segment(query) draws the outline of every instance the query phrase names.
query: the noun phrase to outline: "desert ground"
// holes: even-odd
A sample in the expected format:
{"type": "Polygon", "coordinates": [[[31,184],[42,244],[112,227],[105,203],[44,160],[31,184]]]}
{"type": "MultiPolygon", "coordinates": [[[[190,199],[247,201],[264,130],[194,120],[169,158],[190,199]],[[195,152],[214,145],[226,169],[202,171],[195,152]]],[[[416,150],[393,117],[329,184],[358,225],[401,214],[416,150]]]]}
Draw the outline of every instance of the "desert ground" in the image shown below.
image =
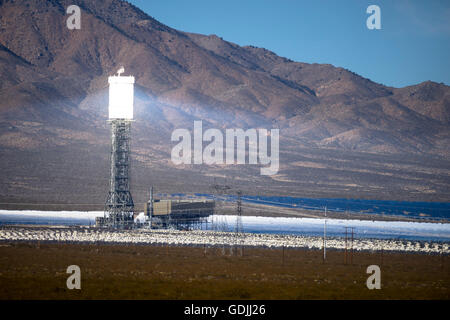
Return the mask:
{"type": "Polygon", "coordinates": [[[38,242],[11,242],[3,241],[0,245],[0,299],[445,299],[450,299],[449,255],[369,251],[352,253],[341,250],[328,250],[325,263],[322,250],[295,249],[244,248],[241,254],[240,248],[223,248],[183,246],[120,244],[70,244],[38,242]],[[69,265],[78,265],[81,270],[81,289],[68,290],[66,286],[67,275],[66,270],[69,265]],[[365,284],[369,275],[365,272],[369,265],[379,265],[381,270],[381,289],[369,290],[365,284]]]}

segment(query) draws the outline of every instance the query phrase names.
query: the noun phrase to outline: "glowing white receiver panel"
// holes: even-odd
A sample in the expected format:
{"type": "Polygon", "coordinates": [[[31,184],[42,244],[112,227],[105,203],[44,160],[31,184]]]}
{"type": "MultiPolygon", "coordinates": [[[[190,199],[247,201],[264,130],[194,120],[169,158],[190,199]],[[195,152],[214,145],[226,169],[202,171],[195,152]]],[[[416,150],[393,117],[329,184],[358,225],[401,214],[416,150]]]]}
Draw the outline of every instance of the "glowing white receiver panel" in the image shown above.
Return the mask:
{"type": "Polygon", "coordinates": [[[133,119],[134,88],[135,78],[132,76],[120,76],[120,72],[118,76],[112,76],[108,78],[109,86],[109,119],[133,119]]]}

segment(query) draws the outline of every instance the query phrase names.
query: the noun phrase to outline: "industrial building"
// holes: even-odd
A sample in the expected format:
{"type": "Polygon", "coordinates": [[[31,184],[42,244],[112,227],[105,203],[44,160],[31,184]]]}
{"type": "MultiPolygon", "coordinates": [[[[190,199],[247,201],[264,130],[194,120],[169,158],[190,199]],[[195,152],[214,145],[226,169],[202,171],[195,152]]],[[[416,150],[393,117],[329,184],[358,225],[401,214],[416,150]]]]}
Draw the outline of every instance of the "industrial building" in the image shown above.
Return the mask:
{"type": "Polygon", "coordinates": [[[147,202],[145,208],[145,214],[148,218],[149,223],[148,225],[152,228],[166,228],[171,227],[183,230],[189,230],[193,228],[201,228],[203,224],[206,224],[209,216],[214,214],[215,205],[215,201],[211,200],[165,200],[155,199],[147,202]]]}

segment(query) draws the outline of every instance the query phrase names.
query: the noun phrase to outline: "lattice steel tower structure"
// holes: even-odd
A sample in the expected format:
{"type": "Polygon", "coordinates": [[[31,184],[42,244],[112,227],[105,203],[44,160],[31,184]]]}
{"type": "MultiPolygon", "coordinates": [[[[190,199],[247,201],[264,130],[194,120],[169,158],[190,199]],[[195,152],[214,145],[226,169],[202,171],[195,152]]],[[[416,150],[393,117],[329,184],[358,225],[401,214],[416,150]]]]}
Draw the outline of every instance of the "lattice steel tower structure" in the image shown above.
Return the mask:
{"type": "Polygon", "coordinates": [[[116,76],[109,77],[109,122],[111,126],[110,189],[108,193],[105,205],[104,221],[103,225],[118,228],[127,228],[132,227],[134,217],[134,204],[130,190],[130,152],[131,130],[131,122],[133,121],[134,77],[130,76],[121,76],[125,69],[121,68],[116,76]]]}

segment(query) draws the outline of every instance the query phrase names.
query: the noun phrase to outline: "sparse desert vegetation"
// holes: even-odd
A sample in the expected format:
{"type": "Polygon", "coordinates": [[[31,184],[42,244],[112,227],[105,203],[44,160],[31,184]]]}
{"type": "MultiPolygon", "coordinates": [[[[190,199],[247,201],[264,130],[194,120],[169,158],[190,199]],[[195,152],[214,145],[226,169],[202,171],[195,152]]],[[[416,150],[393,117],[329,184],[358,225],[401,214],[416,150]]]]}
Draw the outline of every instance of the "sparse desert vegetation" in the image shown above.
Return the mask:
{"type": "Polygon", "coordinates": [[[415,254],[354,252],[352,264],[348,255],[346,264],[344,251],[331,250],[327,252],[327,262],[323,263],[321,250],[285,249],[268,249],[260,248],[244,249],[243,255],[231,255],[228,247],[223,256],[221,248],[183,247],[131,245],[61,244],[4,242],[0,247],[0,299],[450,299],[449,256],[415,254]],[[81,267],[81,290],[67,290],[66,285],[66,268],[73,263],[81,267]],[[368,290],[366,286],[366,268],[373,263],[381,267],[381,290],[368,290]]]}

